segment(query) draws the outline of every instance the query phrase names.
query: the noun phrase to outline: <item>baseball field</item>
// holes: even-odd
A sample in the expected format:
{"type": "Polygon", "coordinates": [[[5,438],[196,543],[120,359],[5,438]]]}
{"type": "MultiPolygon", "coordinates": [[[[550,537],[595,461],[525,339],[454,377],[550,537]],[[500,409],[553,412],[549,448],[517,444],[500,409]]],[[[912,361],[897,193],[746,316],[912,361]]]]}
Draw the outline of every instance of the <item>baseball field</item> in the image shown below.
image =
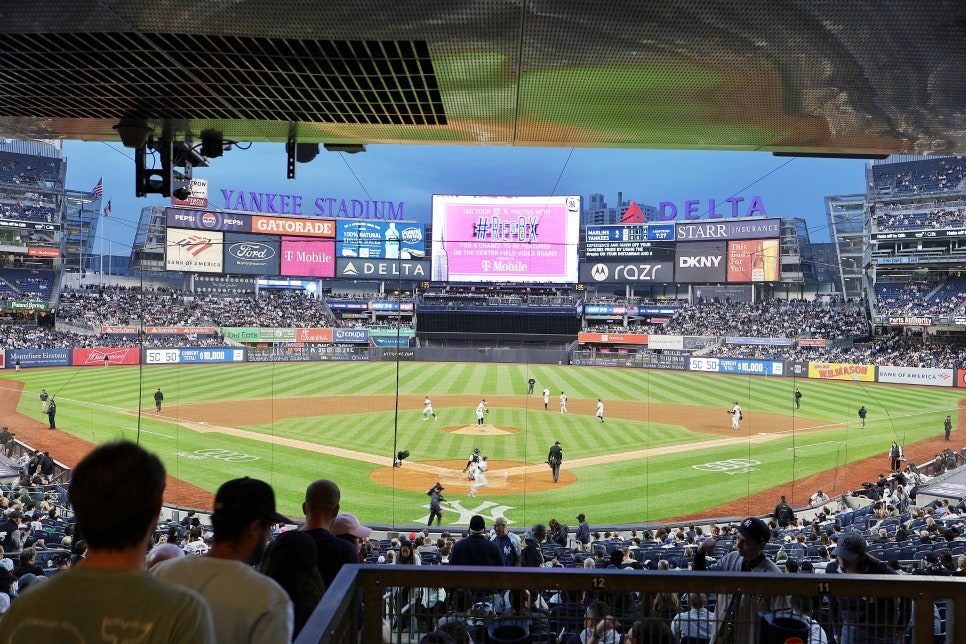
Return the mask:
{"type": "Polygon", "coordinates": [[[272,483],[282,512],[298,518],[305,485],[316,478],[333,478],[343,490],[343,508],[369,523],[393,526],[425,523],[429,511],[426,490],[439,480],[445,487],[443,525],[465,526],[473,514],[504,515],[517,526],[557,517],[570,524],[576,512],[585,512],[594,524],[629,524],[690,515],[707,516],[710,510],[772,489],[807,499],[816,486],[801,482],[817,475],[826,491],[839,494],[855,483],[848,478],[850,466],[878,456],[884,468],[890,441],[910,447],[940,436],[944,417],[950,413],[959,428],[960,391],[953,389],[752,376],[731,376],[631,369],[532,365],[426,363],[346,363],[342,362],[45,369],[7,371],[0,387],[0,415],[19,437],[71,465],[91,445],[119,439],[137,440],[162,458],[171,476],[184,485],[169,485],[170,504],[209,508],[212,493],[223,481],[246,474],[272,483]],[[487,483],[474,498],[462,469],[475,447],[488,457],[487,483]],[[58,432],[48,432],[38,397],[41,387],[56,396],[58,432]],[[560,480],[555,484],[545,462],[549,447],[559,439],[565,454],[560,480]],[[740,428],[733,431],[729,411],[736,400],[744,410],[740,428]],[[489,408],[484,427],[478,427],[475,409],[484,397],[489,408]],[[423,399],[431,398],[438,419],[423,419],[423,399]],[[153,394],[160,387],[165,395],[161,414],[155,413],[153,394]],[[605,423],[594,417],[598,397],[605,403],[605,423]],[[865,429],[860,427],[857,411],[862,404],[869,410],[865,429]],[[403,450],[411,455],[394,469],[393,456],[403,450]],[[568,396],[568,414],[560,414],[560,391],[568,396]],[[801,409],[794,409],[794,389],[803,392],[801,409]],[[543,387],[551,388],[549,408],[544,410],[543,387]],[[527,379],[536,379],[535,393],[527,394],[527,379]]]}

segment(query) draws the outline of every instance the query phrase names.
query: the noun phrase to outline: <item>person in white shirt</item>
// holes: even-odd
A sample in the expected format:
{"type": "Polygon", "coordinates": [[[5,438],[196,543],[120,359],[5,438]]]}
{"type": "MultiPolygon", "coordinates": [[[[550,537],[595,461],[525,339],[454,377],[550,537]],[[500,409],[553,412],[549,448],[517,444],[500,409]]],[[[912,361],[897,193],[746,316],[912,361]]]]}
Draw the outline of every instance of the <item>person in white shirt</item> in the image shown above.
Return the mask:
{"type": "Polygon", "coordinates": [[[607,605],[599,601],[595,601],[588,605],[585,612],[585,626],[580,635],[580,644],[620,644],[621,640],[619,620],[610,614],[607,605]]]}
{"type": "Polygon", "coordinates": [[[742,410],[738,402],[736,400],[730,412],[732,416],[732,420],[731,425],[733,430],[740,429],[740,425],[739,422],[742,417],[742,410]]]}
{"type": "Polygon", "coordinates": [[[488,468],[487,460],[488,456],[482,456],[481,461],[476,465],[475,476],[474,475],[475,482],[470,491],[469,496],[474,497],[478,489],[479,488],[487,485],[486,472],[488,468]]]}
{"type": "Polygon", "coordinates": [[[561,390],[560,399],[560,414],[568,414],[567,407],[567,397],[565,393],[561,390]]]}
{"type": "Polygon", "coordinates": [[[596,407],[596,412],[595,416],[600,419],[600,422],[603,423],[604,421],[604,404],[601,399],[598,399],[596,407]]]}
{"type": "Polygon", "coordinates": [[[438,419],[433,409],[431,400],[427,396],[424,401],[423,420],[427,420],[429,415],[433,416],[434,421],[438,419]]]}
{"type": "Polygon", "coordinates": [[[476,414],[478,422],[478,426],[484,426],[484,414],[489,412],[488,411],[485,398],[479,404],[476,409],[476,414]]]}
{"type": "Polygon", "coordinates": [[[543,391],[543,399],[545,410],[548,410],[549,401],[551,392],[549,387],[546,387],[543,391]]]}
{"type": "Polygon", "coordinates": [[[810,497],[810,507],[817,507],[822,505],[830,501],[830,497],[821,490],[819,490],[810,497]]]}
{"type": "Polygon", "coordinates": [[[702,638],[709,642],[714,637],[716,623],[713,614],[706,609],[707,597],[704,593],[688,593],[688,611],[679,613],[671,620],[671,629],[676,641],[686,638],[702,638]]]}

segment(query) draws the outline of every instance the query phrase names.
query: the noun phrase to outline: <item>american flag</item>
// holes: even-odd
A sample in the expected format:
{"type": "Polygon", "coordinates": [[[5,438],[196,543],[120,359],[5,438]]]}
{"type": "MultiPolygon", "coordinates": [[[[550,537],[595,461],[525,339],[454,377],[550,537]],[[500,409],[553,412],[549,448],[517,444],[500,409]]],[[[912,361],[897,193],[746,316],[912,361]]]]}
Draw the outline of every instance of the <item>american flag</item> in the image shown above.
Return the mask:
{"type": "Polygon", "coordinates": [[[111,213],[112,204],[112,200],[109,199],[108,203],[107,204],[103,209],[103,213],[104,217],[109,217],[111,213]]]}
{"type": "Polygon", "coordinates": [[[103,177],[101,177],[98,182],[95,186],[92,191],[95,199],[96,200],[101,198],[103,193],[103,177]]]}

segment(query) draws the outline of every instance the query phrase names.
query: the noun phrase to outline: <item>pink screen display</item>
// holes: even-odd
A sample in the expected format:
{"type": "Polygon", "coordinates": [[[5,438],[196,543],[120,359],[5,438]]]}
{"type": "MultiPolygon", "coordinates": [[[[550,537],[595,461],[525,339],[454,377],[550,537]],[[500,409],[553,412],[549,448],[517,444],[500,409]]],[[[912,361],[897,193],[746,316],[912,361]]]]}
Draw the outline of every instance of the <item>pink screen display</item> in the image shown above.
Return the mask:
{"type": "Polygon", "coordinates": [[[576,249],[580,210],[570,212],[564,197],[550,197],[540,200],[529,198],[472,198],[472,202],[463,201],[471,198],[453,197],[450,202],[434,202],[434,229],[442,219],[441,234],[433,233],[434,279],[460,281],[576,282],[576,249]]]}
{"type": "Polygon", "coordinates": [[[335,241],[312,238],[282,237],[281,242],[281,275],[286,276],[321,277],[333,277],[335,273],[335,241]]]}

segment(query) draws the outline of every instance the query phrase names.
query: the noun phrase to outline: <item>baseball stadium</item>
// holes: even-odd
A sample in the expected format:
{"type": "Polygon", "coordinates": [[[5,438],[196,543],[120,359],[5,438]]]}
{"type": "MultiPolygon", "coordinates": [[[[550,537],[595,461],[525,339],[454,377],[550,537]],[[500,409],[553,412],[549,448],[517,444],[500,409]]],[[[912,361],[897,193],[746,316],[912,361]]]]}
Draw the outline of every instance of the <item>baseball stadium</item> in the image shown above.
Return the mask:
{"type": "MultiPolygon", "coordinates": [[[[886,129],[863,131],[853,116],[815,110],[794,123],[772,100],[754,122],[723,109],[737,94],[793,92],[771,78],[754,88],[725,64],[650,60],[645,70],[605,55],[599,64],[571,54],[609,50],[600,34],[514,59],[542,39],[540,25],[520,27],[519,50],[494,37],[490,54],[429,37],[437,18],[421,18],[413,50],[376,40],[379,30],[343,27],[345,42],[234,33],[216,18],[217,48],[229,66],[279,65],[281,42],[337,68],[305,77],[410,75],[420,115],[361,118],[339,99],[311,99],[311,83],[298,88],[308,107],[249,105],[236,113],[189,105],[100,112],[100,131],[65,128],[43,138],[31,119],[56,121],[43,100],[34,98],[0,116],[0,226],[0,482],[2,551],[37,570],[0,581],[0,608],[23,621],[24,591],[36,583],[51,592],[61,560],[81,560],[71,482],[104,446],[133,442],[164,466],[163,506],[144,543],[218,558],[223,488],[245,477],[269,484],[277,520],[241,562],[258,564],[286,532],[328,530],[357,546],[360,566],[342,566],[313,598],[292,595],[286,642],[369,642],[954,642],[966,619],[966,597],[954,577],[966,575],[966,171],[958,144],[886,129]],[[426,222],[405,217],[401,202],[329,199],[323,212],[305,216],[294,205],[326,199],[213,186],[191,174],[243,140],[285,141],[289,177],[324,144],[343,154],[386,141],[475,144],[505,135],[511,145],[559,145],[572,134],[582,147],[662,147],[766,150],[785,155],[834,154],[870,158],[854,195],[823,195],[829,242],[814,240],[805,217],[774,216],[752,186],[723,199],[606,203],[603,194],[432,195],[426,222]],[[105,260],[93,248],[111,208],[100,183],[90,192],[68,188],[68,163],[56,138],[118,139],[134,151],[136,193],[165,199],[142,212],[131,253],[105,260]],[[495,550],[506,566],[560,569],[507,572],[466,555],[472,540],[516,544],[495,550]],[[515,83],[517,116],[508,121],[465,107],[507,93],[515,83]],[[333,517],[314,522],[310,490],[321,479],[337,484],[333,517]],[[622,96],[628,82],[668,91],[667,102],[644,109],[622,96]],[[345,127],[340,135],[297,128],[324,112],[345,127]],[[691,633],[673,616],[703,610],[709,631],[691,633]],[[562,79],[580,87],[567,114],[556,99],[562,79]],[[341,510],[356,532],[336,533],[332,521],[341,510]],[[902,591],[870,575],[905,574],[902,591]],[[445,629],[446,616],[464,614],[462,634],[445,629]],[[686,133],[666,114],[687,112],[686,133]],[[517,124],[541,131],[512,139],[517,124]],[[614,104],[613,123],[596,107],[614,104]],[[190,132],[172,129],[180,113],[190,132]]],[[[562,19],[525,2],[502,10],[567,35],[562,19]]],[[[782,18],[783,28],[828,37],[836,15],[814,15],[815,24],[782,18]]],[[[132,21],[135,39],[150,37],[160,17],[151,11],[132,21]]],[[[205,595],[217,640],[227,642],[216,600],[205,595]]],[[[161,34],[185,47],[201,48],[206,35],[161,34]]],[[[305,10],[316,26],[352,11],[305,10]]],[[[16,624],[0,616],[0,641],[15,641],[16,624]]],[[[80,101],[68,110],[77,128],[88,121],[80,101]]],[[[639,26],[650,24],[637,9],[618,3],[639,26]]],[[[477,15],[472,25],[501,25],[506,20],[477,15]]],[[[305,569],[325,569],[322,546],[305,569]]],[[[253,9],[235,8],[230,15],[254,20],[253,9]]],[[[656,17],[668,35],[684,28],[656,17]]],[[[385,16],[389,28],[400,39],[407,31],[385,16]]],[[[210,78],[226,103],[233,93],[210,78]]]]}

